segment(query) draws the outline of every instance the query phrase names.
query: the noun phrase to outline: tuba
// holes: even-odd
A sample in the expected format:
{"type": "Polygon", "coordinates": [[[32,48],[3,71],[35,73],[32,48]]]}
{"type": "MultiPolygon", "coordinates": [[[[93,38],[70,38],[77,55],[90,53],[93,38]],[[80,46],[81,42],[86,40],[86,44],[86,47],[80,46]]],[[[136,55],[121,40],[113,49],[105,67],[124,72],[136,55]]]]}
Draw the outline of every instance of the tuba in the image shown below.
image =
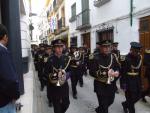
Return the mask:
{"type": "Polygon", "coordinates": [[[49,76],[50,82],[56,86],[60,87],[61,86],[66,82],[66,71],[62,69],[58,69],[54,68],[54,73],[51,73],[49,76]]]}

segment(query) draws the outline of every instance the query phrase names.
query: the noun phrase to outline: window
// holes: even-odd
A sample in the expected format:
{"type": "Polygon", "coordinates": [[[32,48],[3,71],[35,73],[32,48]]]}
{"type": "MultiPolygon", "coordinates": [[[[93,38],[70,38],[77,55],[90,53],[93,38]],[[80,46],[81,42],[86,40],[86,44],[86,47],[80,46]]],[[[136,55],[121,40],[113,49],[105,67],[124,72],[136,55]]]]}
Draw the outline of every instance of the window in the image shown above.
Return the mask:
{"type": "Polygon", "coordinates": [[[147,19],[141,20],[140,25],[140,31],[143,32],[149,31],[149,29],[150,23],[149,25],[150,22],[148,18],[147,19]]]}
{"type": "Polygon", "coordinates": [[[77,37],[72,37],[71,40],[71,45],[73,45],[77,46],[77,37]]]}
{"type": "Polygon", "coordinates": [[[72,17],[75,16],[76,16],[76,3],[74,3],[71,7],[72,13],[72,17]]]}
{"type": "Polygon", "coordinates": [[[89,9],[89,0],[82,0],[82,11],[89,9]]]}
{"type": "Polygon", "coordinates": [[[71,13],[72,17],[70,18],[70,22],[72,22],[76,20],[76,3],[74,3],[71,7],[71,13]]]}

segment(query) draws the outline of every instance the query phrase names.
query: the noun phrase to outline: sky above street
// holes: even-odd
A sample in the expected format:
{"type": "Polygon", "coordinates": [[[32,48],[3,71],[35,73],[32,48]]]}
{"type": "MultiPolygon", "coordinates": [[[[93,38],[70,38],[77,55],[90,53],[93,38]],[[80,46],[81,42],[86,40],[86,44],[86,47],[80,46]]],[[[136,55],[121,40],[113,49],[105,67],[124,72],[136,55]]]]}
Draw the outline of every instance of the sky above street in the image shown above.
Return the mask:
{"type": "Polygon", "coordinates": [[[46,0],[32,0],[32,13],[35,13],[39,15],[44,7],[46,2],[46,0]]]}

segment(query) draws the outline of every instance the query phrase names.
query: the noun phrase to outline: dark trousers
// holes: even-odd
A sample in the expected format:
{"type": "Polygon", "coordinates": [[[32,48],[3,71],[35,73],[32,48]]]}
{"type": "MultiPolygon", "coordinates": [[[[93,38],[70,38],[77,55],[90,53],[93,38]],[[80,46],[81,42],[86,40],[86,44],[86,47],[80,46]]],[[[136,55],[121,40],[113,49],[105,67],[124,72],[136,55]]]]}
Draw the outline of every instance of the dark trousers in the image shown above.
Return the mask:
{"type": "Polygon", "coordinates": [[[83,85],[83,75],[80,75],[79,77],[79,81],[80,85],[83,85]]]}
{"type": "Polygon", "coordinates": [[[146,89],[146,90],[142,92],[142,98],[144,98],[144,97],[149,95],[150,94],[150,68],[148,68],[149,70],[146,70],[146,74],[145,72],[148,82],[148,89],[146,89]]]}
{"type": "Polygon", "coordinates": [[[65,113],[67,110],[70,104],[69,97],[70,96],[65,96],[67,97],[58,98],[54,98],[53,96],[52,101],[54,109],[54,113],[65,113]]]}
{"type": "Polygon", "coordinates": [[[38,76],[41,86],[42,90],[46,84],[46,83],[43,79],[43,73],[40,69],[38,72],[38,76]]]}
{"type": "Polygon", "coordinates": [[[113,104],[115,96],[115,92],[111,93],[113,92],[110,92],[106,93],[96,93],[97,95],[99,106],[96,111],[98,113],[108,113],[108,109],[111,104],[113,104]]]}
{"type": "Polygon", "coordinates": [[[49,103],[52,103],[52,100],[51,93],[47,84],[47,96],[49,103]]]}
{"type": "Polygon", "coordinates": [[[71,83],[73,95],[76,95],[77,93],[77,91],[76,87],[80,77],[79,76],[78,70],[76,69],[72,69],[71,72],[71,83]]]}
{"type": "Polygon", "coordinates": [[[82,69],[84,68],[80,67],[82,68],[79,68],[78,73],[79,78],[79,82],[80,86],[83,86],[83,79],[84,71],[82,69]]]}
{"type": "Polygon", "coordinates": [[[139,92],[135,93],[137,92],[126,91],[125,93],[126,101],[124,102],[123,103],[126,108],[128,108],[129,112],[130,113],[135,113],[135,103],[140,99],[140,95],[139,92]]]}

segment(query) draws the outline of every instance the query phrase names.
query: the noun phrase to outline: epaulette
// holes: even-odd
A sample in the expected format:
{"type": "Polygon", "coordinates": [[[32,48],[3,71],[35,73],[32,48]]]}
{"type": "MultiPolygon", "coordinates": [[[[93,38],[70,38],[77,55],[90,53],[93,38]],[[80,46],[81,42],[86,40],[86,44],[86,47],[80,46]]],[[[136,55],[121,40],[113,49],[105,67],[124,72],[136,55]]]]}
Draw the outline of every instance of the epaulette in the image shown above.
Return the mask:
{"type": "Polygon", "coordinates": [[[118,64],[121,66],[121,65],[118,58],[116,54],[112,53],[112,54],[115,58],[118,64]]]}

